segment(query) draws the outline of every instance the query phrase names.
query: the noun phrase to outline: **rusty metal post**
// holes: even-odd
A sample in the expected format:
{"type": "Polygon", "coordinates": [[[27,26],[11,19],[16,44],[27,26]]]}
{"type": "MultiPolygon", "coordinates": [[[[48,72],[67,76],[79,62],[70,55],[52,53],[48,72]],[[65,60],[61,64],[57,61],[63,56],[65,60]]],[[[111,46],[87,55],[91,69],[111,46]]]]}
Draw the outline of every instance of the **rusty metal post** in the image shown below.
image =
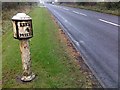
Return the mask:
{"type": "Polygon", "coordinates": [[[29,43],[29,39],[22,39],[24,40],[20,40],[20,48],[22,61],[23,67],[23,73],[21,79],[23,81],[30,81],[35,78],[35,76],[33,72],[32,74],[31,67],[31,61],[30,52],[29,43]]]}

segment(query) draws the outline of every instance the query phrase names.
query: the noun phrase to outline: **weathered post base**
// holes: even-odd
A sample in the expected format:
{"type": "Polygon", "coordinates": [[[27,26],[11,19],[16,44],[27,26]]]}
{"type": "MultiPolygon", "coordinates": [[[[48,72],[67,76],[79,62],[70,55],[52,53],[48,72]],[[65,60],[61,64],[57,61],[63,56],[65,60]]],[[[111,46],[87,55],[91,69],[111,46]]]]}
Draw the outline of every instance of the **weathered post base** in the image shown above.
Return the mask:
{"type": "Polygon", "coordinates": [[[31,67],[31,60],[30,53],[29,44],[29,40],[27,39],[22,39],[24,40],[20,40],[20,48],[22,61],[23,67],[23,73],[21,78],[21,82],[22,81],[26,82],[31,81],[35,78],[35,74],[33,72],[32,74],[31,67]]]}
{"type": "Polygon", "coordinates": [[[35,77],[35,74],[33,72],[31,75],[27,76],[23,76],[21,77],[21,81],[26,82],[32,81],[35,77]]]}

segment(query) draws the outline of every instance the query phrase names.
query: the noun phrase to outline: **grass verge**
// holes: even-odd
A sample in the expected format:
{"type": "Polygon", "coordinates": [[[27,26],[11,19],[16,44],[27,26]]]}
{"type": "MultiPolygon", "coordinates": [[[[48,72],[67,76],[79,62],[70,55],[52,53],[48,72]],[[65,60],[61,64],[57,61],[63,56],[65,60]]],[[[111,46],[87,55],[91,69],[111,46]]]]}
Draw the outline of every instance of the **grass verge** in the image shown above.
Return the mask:
{"type": "Polygon", "coordinates": [[[27,83],[22,83],[17,81],[16,78],[17,76],[21,75],[22,71],[22,65],[19,48],[19,41],[14,39],[13,36],[12,28],[6,27],[10,29],[3,35],[2,50],[3,57],[2,58],[2,65],[3,63],[2,70],[3,70],[2,74],[3,84],[3,88],[82,88],[93,87],[92,84],[93,83],[89,77],[84,73],[81,71],[80,70],[80,66],[78,65],[78,61],[74,60],[74,57],[71,55],[69,53],[64,42],[61,42],[61,40],[65,38],[63,38],[61,39],[60,33],[58,29],[59,29],[55,24],[53,21],[53,20],[47,10],[48,9],[42,8],[35,8],[29,15],[31,16],[33,20],[34,36],[31,40],[30,43],[31,50],[32,66],[32,70],[37,76],[35,80],[31,82],[27,83]]]}
{"type": "Polygon", "coordinates": [[[72,5],[64,4],[62,5],[67,6],[77,8],[89,10],[95,11],[103,13],[110,14],[118,16],[120,16],[119,9],[117,10],[109,10],[103,7],[99,6],[84,6],[80,5],[82,6],[76,5],[72,5]]]}

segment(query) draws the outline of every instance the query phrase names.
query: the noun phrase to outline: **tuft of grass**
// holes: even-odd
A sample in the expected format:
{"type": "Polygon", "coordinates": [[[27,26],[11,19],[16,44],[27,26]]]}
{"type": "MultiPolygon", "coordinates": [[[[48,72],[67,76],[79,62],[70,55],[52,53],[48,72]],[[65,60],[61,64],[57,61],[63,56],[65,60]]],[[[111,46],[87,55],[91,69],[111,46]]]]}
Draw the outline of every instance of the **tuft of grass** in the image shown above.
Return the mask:
{"type": "Polygon", "coordinates": [[[72,59],[72,58],[65,50],[64,43],[60,42],[59,37],[59,33],[58,28],[52,20],[52,19],[47,9],[43,8],[35,8],[29,15],[32,17],[33,21],[33,28],[34,36],[30,41],[31,56],[32,62],[32,71],[37,75],[36,79],[31,82],[27,83],[23,83],[25,84],[16,81],[16,77],[22,74],[22,63],[20,55],[19,46],[19,40],[15,40],[13,37],[13,35],[12,28],[8,28],[11,30],[9,30],[3,35],[2,46],[2,55],[3,53],[2,62],[3,65],[2,70],[3,88],[82,88],[91,87],[93,86],[88,86],[88,84],[91,85],[91,79],[90,81],[87,77],[86,79],[86,75],[79,71],[79,67],[76,65],[72,59]]]}

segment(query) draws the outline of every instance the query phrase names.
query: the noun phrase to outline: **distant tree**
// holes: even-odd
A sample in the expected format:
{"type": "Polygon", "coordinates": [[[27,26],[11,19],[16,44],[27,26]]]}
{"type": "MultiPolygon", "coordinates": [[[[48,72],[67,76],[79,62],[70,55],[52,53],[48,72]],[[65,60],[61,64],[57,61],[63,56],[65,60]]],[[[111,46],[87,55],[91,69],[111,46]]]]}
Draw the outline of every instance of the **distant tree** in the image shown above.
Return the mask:
{"type": "Polygon", "coordinates": [[[3,2],[2,5],[2,9],[9,9],[16,8],[19,4],[20,3],[14,2],[3,2]]]}
{"type": "Polygon", "coordinates": [[[105,3],[105,7],[108,9],[120,9],[120,2],[107,2],[109,3],[105,3]]]}
{"type": "Polygon", "coordinates": [[[28,6],[37,5],[37,2],[4,2],[3,1],[2,6],[3,11],[5,9],[9,9],[7,10],[15,8],[19,8],[19,6],[23,6],[30,5],[28,6]]]}
{"type": "Polygon", "coordinates": [[[105,8],[109,10],[110,9],[120,9],[120,2],[78,2],[75,4],[83,6],[99,6],[101,8],[105,8]]]}

